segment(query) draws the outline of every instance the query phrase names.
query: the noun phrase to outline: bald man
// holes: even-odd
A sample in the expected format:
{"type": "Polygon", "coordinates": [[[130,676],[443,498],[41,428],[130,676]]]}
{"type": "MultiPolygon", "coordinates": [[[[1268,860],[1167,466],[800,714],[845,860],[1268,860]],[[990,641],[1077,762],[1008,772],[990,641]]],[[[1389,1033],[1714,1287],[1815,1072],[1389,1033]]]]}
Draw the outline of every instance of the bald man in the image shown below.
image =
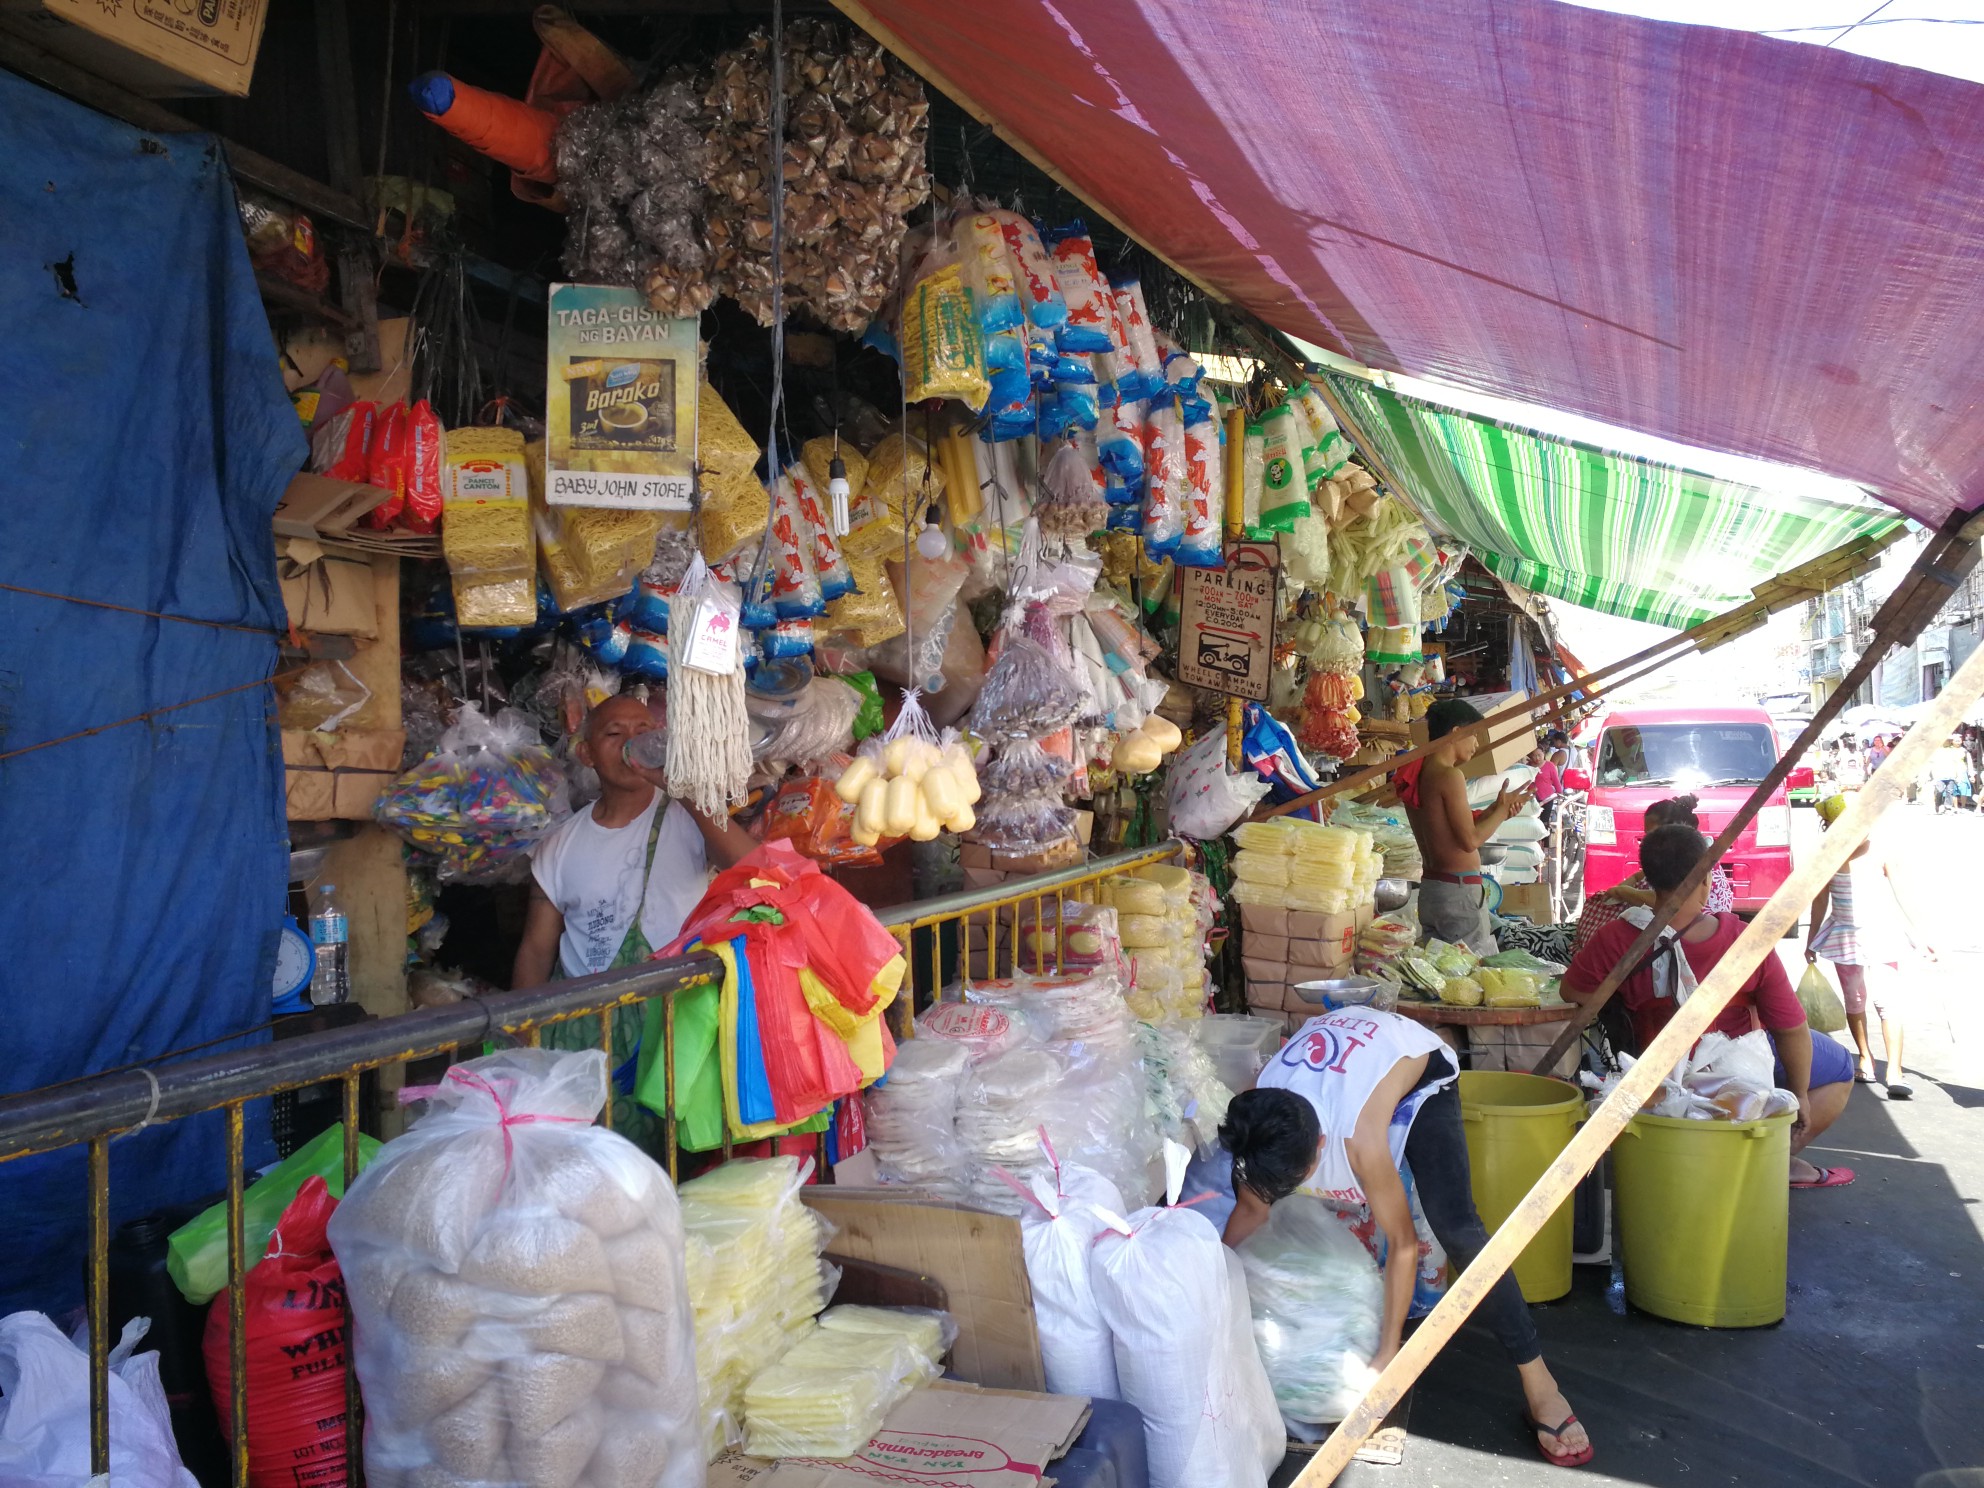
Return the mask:
{"type": "Polygon", "coordinates": [[[624,756],[628,742],[658,726],[645,703],[627,694],[606,700],[588,714],[577,754],[598,773],[603,791],[599,799],[549,832],[533,850],[533,891],[522,941],[513,966],[512,988],[537,986],[558,977],[577,977],[643,962],[675,936],[704,891],[709,864],[730,867],[758,846],[754,840],[728,818],[715,821],[666,796],[664,775],[628,764],[624,756]]]}

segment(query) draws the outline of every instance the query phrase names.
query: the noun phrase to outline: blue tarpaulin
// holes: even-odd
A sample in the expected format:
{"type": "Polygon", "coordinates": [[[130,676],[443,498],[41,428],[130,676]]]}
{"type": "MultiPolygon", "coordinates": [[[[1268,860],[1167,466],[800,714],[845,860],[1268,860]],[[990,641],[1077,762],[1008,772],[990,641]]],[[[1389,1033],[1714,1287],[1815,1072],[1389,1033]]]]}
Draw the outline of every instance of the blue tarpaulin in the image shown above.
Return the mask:
{"type": "MultiPolygon", "coordinates": [[[[150,137],[0,71],[0,490],[0,679],[0,996],[6,1047],[0,1092],[12,1093],[148,1059],[265,1024],[287,877],[281,763],[270,689],[283,613],[270,536],[270,513],[305,453],[237,222],[234,190],[217,142],[200,134],[150,137]],[[176,620],[72,602],[99,601],[176,620]]],[[[0,1274],[0,1308],[64,1306],[81,1298],[85,1200],[83,1150],[0,1164],[0,1196],[10,1243],[0,1274]]],[[[149,1129],[112,1144],[113,1220],[216,1189],[225,1181],[218,1117],[149,1129]]]]}

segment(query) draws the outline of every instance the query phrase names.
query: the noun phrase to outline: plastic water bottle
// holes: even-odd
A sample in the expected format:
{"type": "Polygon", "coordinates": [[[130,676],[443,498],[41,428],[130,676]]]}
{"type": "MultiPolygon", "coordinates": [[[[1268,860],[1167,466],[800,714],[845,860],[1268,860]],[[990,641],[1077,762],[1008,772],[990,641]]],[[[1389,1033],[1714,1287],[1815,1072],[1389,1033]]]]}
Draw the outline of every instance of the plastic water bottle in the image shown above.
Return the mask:
{"type": "Polygon", "coordinates": [[[321,883],[313,889],[313,907],[309,923],[316,962],[310,985],[309,998],[314,1007],[345,1003],[349,997],[348,949],[349,931],[347,917],[337,902],[334,883],[321,883]]]}
{"type": "Polygon", "coordinates": [[[628,765],[638,768],[656,770],[665,769],[668,750],[668,738],[665,729],[655,728],[634,736],[624,747],[623,757],[628,765]]]}

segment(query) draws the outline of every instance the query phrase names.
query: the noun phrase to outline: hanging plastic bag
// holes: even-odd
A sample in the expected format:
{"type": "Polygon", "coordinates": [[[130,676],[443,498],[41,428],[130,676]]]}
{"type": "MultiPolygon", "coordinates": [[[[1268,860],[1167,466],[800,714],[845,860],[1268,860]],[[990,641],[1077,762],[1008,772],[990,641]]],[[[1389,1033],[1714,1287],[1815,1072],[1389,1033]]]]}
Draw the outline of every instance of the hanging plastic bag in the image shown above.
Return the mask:
{"type": "MultiPolygon", "coordinates": [[[[244,1277],[246,1406],[250,1488],[292,1488],[300,1481],[343,1482],[347,1476],[345,1364],[349,1333],[345,1286],[326,1237],[326,1225],[337,1204],[321,1176],[310,1177],[283,1213],[263,1256],[244,1277]]],[[[223,1435],[231,1434],[230,1337],[227,1308],[215,1307],[208,1312],[203,1344],[206,1373],[223,1435]]]]}
{"type": "Polygon", "coordinates": [[[982,409],[990,392],[983,325],[975,311],[962,266],[954,260],[924,271],[904,296],[900,340],[903,355],[905,399],[912,404],[931,398],[956,398],[975,411],[982,409]]]}
{"type": "Polygon", "coordinates": [[[37,1488],[200,1488],[196,1478],[181,1465],[156,1351],[134,1352],[150,1320],[133,1318],[110,1353],[108,1385],[110,1472],[102,1478],[91,1473],[91,1367],[88,1353],[65,1337],[44,1314],[23,1310],[0,1320],[0,1461],[0,1483],[37,1488]]]}
{"type": "Polygon", "coordinates": [[[1119,345],[1118,382],[1125,400],[1156,398],[1163,390],[1163,371],[1140,280],[1132,278],[1116,282],[1111,290],[1121,318],[1123,335],[1119,345]]]}
{"type": "Polygon", "coordinates": [[[1239,1246],[1239,1255],[1246,1277],[1255,1337],[1278,1405],[1285,1417],[1298,1422],[1331,1423],[1342,1419],[1361,1398],[1378,1341],[1383,1309],[1383,1281],[1372,1257],[1340,1217],[1321,1200],[1295,1194],[1273,1205],[1266,1222],[1239,1246]]]}
{"type": "MultiPolygon", "coordinates": [[[[244,1199],[244,1250],[252,1256],[265,1249],[280,1217],[309,1177],[323,1177],[333,1198],[343,1195],[343,1124],[338,1122],[303,1145],[247,1187],[244,1199]]],[[[167,1273],[191,1305],[204,1306],[227,1287],[226,1205],[224,1201],[209,1207],[170,1235],[167,1242],[167,1273]]],[[[362,1132],[359,1138],[360,1170],[369,1163],[381,1144],[362,1132]]]]}
{"type": "Polygon", "coordinates": [[[1184,566],[1209,568],[1224,565],[1223,542],[1224,482],[1220,427],[1209,418],[1183,426],[1186,478],[1183,502],[1183,534],[1173,560],[1184,566]]]}
{"type": "MultiPolygon", "coordinates": [[[[1010,365],[1002,347],[999,360],[991,360],[992,342],[1002,334],[1018,330],[1025,318],[1018,291],[1018,274],[1004,236],[999,215],[993,211],[963,214],[954,225],[954,234],[986,340],[988,358],[994,368],[1010,365]]],[[[1015,339],[1009,343],[1016,350],[1020,343],[1015,339]]]]}
{"type": "Polygon", "coordinates": [[[1147,425],[1147,470],[1143,533],[1152,557],[1174,558],[1183,538],[1189,477],[1183,423],[1175,402],[1168,399],[1152,407],[1147,425]]]}
{"type": "Polygon", "coordinates": [[[1003,211],[996,214],[1010,257],[1018,272],[1016,282],[1029,326],[1038,332],[1046,332],[1045,344],[1050,352],[1057,348],[1057,331],[1066,321],[1068,312],[1053,265],[1032,222],[1021,214],[1003,211]]]}
{"type": "Polygon", "coordinates": [[[1824,972],[1815,964],[1809,964],[1796,987],[1797,996],[1806,1013],[1808,1025],[1815,1034],[1828,1034],[1844,1031],[1847,1025],[1843,1001],[1824,972]]]}
{"type": "Polygon", "coordinates": [[[626,1139],[594,1124],[608,1094],[605,1053],[515,1049],[457,1066],[426,1092],[427,1108],[404,1135],[390,1142],[330,1219],[330,1239],[345,1276],[355,1328],[355,1362],[367,1409],[365,1455],[368,1474],[395,1481],[432,1477],[472,1484],[588,1481],[699,1488],[706,1476],[680,1207],[666,1174],[626,1139]]]}
{"type": "Polygon", "coordinates": [[[1050,246],[1056,281],[1067,309],[1067,318],[1060,331],[1059,346],[1065,352],[1110,354],[1115,349],[1110,333],[1111,292],[1097,265],[1093,241],[1082,223],[1077,221],[1060,228],[1047,230],[1042,237],[1050,246]]]}
{"type": "Polygon", "coordinates": [[[779,620],[812,618],[825,612],[826,599],[808,549],[809,533],[790,474],[784,475],[773,486],[771,533],[768,556],[771,567],[767,597],[779,620]]]}
{"type": "Polygon", "coordinates": [[[1225,731],[1211,730],[1174,760],[1167,787],[1171,828],[1179,835],[1207,842],[1223,835],[1269,793],[1268,783],[1252,773],[1236,774],[1227,768],[1225,731]]]}
{"type": "Polygon", "coordinates": [[[1263,441],[1262,489],[1260,503],[1260,524],[1274,532],[1292,532],[1296,520],[1309,509],[1299,442],[1300,434],[1294,412],[1286,403],[1264,413],[1259,423],[1263,441]]]}
{"type": "Polygon", "coordinates": [[[786,480],[790,483],[799,520],[803,523],[807,557],[818,580],[822,599],[829,604],[850,591],[853,586],[848,564],[830,527],[824,486],[816,482],[804,462],[795,462],[787,468],[786,480]]]}
{"type": "Polygon", "coordinates": [[[395,780],[378,799],[374,818],[399,832],[410,844],[439,859],[442,879],[450,880],[496,867],[520,855],[569,812],[569,792],[564,775],[540,739],[535,722],[517,709],[504,709],[491,720],[469,703],[443,736],[436,753],[395,780]]]}
{"type": "Polygon", "coordinates": [[[1090,462],[1074,443],[1063,441],[1056,446],[1040,478],[1041,496],[1033,508],[1042,534],[1077,544],[1107,523],[1107,507],[1090,462]]]}

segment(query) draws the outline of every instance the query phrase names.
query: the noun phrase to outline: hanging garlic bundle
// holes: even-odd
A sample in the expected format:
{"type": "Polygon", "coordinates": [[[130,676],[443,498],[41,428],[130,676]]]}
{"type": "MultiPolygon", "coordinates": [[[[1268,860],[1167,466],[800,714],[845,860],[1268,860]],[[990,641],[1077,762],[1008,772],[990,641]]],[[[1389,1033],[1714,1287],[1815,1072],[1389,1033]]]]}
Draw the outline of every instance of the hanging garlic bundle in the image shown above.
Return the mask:
{"type": "Polygon", "coordinates": [[[742,659],[739,651],[740,603],[734,590],[714,580],[699,553],[691,562],[670,605],[669,627],[674,660],[667,679],[668,792],[704,815],[721,820],[732,806],[744,802],[753,765],[742,659]]]}

